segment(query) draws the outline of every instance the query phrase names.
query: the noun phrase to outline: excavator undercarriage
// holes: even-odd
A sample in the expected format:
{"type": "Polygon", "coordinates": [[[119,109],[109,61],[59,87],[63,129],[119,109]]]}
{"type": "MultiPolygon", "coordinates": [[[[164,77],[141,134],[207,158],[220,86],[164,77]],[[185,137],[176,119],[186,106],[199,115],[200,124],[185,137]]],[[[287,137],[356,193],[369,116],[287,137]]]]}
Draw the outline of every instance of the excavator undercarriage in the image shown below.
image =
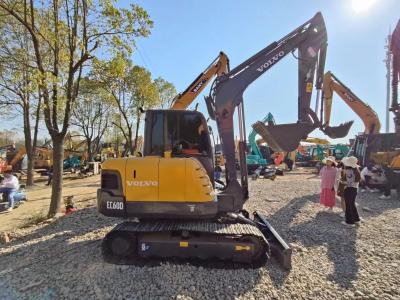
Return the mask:
{"type": "Polygon", "coordinates": [[[276,257],[283,268],[291,269],[291,249],[272,227],[261,213],[255,211],[253,220],[243,215],[232,214],[228,217],[222,217],[216,222],[211,220],[179,222],[168,220],[161,221],[125,222],[118,225],[105,237],[102,243],[102,252],[106,261],[119,264],[136,264],[139,258],[168,258],[230,261],[256,267],[260,266],[270,257],[271,253],[276,257]]]}

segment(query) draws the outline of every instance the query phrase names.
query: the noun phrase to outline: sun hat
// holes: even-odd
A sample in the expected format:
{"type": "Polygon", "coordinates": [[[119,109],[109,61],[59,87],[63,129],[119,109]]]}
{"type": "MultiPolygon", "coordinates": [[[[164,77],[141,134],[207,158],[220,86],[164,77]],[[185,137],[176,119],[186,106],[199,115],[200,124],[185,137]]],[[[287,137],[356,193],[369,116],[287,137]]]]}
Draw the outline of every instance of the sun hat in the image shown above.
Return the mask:
{"type": "Polygon", "coordinates": [[[342,160],[343,165],[346,167],[356,168],[360,166],[357,165],[358,159],[356,157],[352,156],[348,157],[344,157],[342,160]]]}
{"type": "Polygon", "coordinates": [[[336,160],[335,157],[331,156],[327,156],[329,157],[324,158],[322,162],[323,162],[325,165],[327,161],[331,161],[332,163],[336,164],[336,160]]]}

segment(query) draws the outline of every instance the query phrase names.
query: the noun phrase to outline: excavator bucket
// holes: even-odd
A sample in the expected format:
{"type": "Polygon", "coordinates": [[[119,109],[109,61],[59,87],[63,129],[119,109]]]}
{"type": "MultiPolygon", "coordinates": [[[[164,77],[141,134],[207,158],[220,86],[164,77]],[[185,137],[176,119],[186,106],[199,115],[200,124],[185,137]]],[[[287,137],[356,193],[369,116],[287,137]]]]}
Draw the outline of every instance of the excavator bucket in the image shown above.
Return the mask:
{"type": "Polygon", "coordinates": [[[294,151],[299,145],[301,140],[307,138],[308,134],[313,131],[316,127],[311,124],[303,123],[298,123],[275,125],[266,125],[259,121],[252,125],[253,128],[264,140],[274,151],[282,151],[287,152],[294,151]]]}
{"type": "Polygon", "coordinates": [[[331,138],[335,139],[336,138],[341,138],[346,137],[353,123],[353,121],[351,121],[349,122],[343,123],[337,126],[332,126],[334,127],[328,126],[326,126],[323,130],[323,132],[331,138]]]}

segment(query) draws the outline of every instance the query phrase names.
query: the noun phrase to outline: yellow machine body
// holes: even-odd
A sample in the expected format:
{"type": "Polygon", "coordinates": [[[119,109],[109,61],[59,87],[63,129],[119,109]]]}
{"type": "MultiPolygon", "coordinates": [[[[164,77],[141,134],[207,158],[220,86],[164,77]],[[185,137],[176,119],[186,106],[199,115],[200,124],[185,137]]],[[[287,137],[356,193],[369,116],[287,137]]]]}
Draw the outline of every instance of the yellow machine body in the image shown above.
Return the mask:
{"type": "Polygon", "coordinates": [[[208,202],[214,202],[213,187],[209,177],[200,162],[193,158],[166,158],[155,156],[149,156],[125,159],[111,159],[104,162],[102,167],[105,169],[118,171],[121,176],[122,189],[127,203],[132,202],[208,202]]]}

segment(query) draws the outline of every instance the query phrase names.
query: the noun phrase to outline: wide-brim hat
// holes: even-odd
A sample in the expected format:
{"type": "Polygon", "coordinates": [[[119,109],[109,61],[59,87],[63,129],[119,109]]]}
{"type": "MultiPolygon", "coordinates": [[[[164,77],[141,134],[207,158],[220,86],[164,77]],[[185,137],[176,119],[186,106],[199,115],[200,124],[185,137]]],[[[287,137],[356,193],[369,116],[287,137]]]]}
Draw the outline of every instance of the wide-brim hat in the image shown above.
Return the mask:
{"type": "Polygon", "coordinates": [[[322,162],[325,164],[328,162],[326,161],[330,161],[334,164],[336,164],[336,160],[335,157],[331,156],[327,156],[329,157],[324,158],[322,162]]]}
{"type": "Polygon", "coordinates": [[[357,165],[358,159],[356,157],[352,156],[348,157],[344,157],[342,160],[343,165],[346,167],[356,168],[360,166],[357,165]]]}

